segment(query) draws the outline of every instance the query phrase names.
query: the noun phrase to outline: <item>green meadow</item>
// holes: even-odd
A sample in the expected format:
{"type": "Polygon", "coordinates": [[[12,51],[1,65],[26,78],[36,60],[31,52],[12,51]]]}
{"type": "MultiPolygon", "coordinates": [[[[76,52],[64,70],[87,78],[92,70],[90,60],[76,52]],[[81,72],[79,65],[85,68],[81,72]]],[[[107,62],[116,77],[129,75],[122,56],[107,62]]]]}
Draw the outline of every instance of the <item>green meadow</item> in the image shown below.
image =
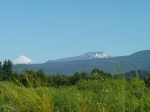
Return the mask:
{"type": "Polygon", "coordinates": [[[82,80],[73,86],[65,86],[57,88],[53,87],[35,87],[37,88],[29,87],[28,88],[20,85],[19,86],[10,82],[0,82],[0,111],[5,112],[149,112],[150,108],[150,89],[146,87],[144,81],[142,80],[138,80],[134,78],[129,81],[126,80],[122,78],[123,79],[116,79],[94,80],[82,80]]]}

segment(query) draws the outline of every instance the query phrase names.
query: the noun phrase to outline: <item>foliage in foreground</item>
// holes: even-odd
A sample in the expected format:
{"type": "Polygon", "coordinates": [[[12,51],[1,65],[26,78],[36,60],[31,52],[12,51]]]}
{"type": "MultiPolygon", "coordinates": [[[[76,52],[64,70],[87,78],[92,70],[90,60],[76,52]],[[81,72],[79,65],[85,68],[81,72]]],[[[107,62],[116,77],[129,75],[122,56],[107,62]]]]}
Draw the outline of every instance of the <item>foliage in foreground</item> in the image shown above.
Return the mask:
{"type": "Polygon", "coordinates": [[[19,86],[12,84],[14,83],[6,82],[1,82],[0,85],[0,111],[2,111],[9,112],[7,111],[16,112],[70,112],[148,112],[150,109],[150,92],[149,88],[146,87],[144,81],[139,79],[135,77],[135,78],[132,79],[128,81],[123,78],[113,79],[115,78],[109,78],[98,80],[80,80],[76,85],[72,86],[64,86],[59,88],[49,87],[35,87],[37,88],[30,87],[26,88],[26,87],[19,85],[19,86]]]}

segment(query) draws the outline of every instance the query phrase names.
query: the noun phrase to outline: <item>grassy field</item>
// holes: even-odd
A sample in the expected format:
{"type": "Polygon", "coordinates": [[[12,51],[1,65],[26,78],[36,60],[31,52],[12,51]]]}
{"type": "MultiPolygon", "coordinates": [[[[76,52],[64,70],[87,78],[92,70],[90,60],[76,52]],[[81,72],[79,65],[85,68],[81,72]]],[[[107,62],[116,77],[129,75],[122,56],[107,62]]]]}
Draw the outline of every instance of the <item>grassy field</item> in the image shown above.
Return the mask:
{"type": "Polygon", "coordinates": [[[31,87],[27,88],[23,86],[19,86],[14,84],[10,82],[0,82],[0,111],[3,112],[149,112],[150,110],[150,89],[146,87],[144,82],[145,81],[134,78],[129,81],[119,78],[121,79],[108,78],[110,79],[94,80],[83,80],[79,81],[76,85],[72,86],[64,86],[59,88],[49,87],[41,87],[33,88],[31,87]]]}

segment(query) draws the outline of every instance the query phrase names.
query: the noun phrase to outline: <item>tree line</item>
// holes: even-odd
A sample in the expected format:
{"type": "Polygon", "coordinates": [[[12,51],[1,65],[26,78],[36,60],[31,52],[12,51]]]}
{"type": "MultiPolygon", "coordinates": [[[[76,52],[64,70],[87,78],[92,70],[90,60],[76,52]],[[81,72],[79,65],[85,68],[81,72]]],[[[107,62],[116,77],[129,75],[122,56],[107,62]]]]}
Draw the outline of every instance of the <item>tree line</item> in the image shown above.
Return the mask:
{"type": "Polygon", "coordinates": [[[112,74],[108,73],[105,72],[96,68],[91,71],[91,73],[88,73],[84,71],[80,73],[77,72],[70,76],[59,74],[53,75],[49,75],[45,74],[43,70],[42,69],[36,70],[38,71],[30,70],[23,70],[20,74],[13,72],[12,67],[13,69],[13,65],[11,61],[10,60],[6,60],[2,63],[1,61],[0,64],[0,81],[11,81],[15,83],[15,84],[22,85],[26,87],[30,87],[30,86],[34,87],[43,86],[50,86],[54,87],[67,86],[71,86],[76,84],[81,80],[106,80],[109,78],[114,78],[112,79],[121,78],[125,78],[128,80],[129,80],[136,77],[137,78],[141,78],[138,74],[139,73],[141,77],[142,73],[144,77],[142,77],[142,78],[144,81],[146,86],[149,87],[150,87],[150,73],[148,72],[146,72],[147,74],[145,75],[145,72],[144,72],[139,70],[140,71],[132,71],[125,74],[115,74],[113,77],[112,74]]]}

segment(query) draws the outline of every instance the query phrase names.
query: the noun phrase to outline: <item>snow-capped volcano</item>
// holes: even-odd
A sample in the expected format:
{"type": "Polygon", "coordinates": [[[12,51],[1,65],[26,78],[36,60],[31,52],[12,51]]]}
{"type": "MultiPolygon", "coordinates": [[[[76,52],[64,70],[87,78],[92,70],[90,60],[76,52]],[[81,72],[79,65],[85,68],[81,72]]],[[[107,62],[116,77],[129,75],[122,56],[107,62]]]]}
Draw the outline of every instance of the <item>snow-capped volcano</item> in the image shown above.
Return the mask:
{"type": "Polygon", "coordinates": [[[20,57],[13,61],[13,64],[32,64],[32,60],[24,56],[20,56],[20,57]]]}
{"type": "Polygon", "coordinates": [[[57,62],[68,61],[81,60],[95,59],[109,58],[111,57],[111,56],[103,52],[88,52],[86,53],[78,56],[72,57],[64,58],[56,60],[49,60],[46,62],[57,62]]]}

